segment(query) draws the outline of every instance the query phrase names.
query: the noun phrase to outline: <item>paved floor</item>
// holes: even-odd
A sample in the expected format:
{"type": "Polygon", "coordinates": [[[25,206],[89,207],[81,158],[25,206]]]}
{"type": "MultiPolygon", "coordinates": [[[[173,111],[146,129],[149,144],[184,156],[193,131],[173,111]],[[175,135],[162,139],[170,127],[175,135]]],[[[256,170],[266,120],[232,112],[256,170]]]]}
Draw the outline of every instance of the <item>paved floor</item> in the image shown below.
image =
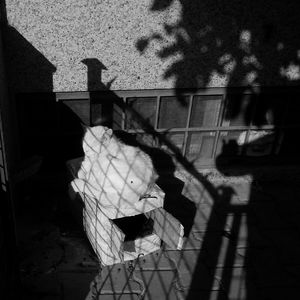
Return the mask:
{"type": "Polygon", "coordinates": [[[67,196],[58,189],[44,194],[42,186],[39,192],[30,193],[22,200],[27,204],[19,210],[18,221],[21,255],[21,272],[24,289],[24,299],[71,300],[98,299],[203,299],[207,300],[236,299],[300,299],[300,181],[294,173],[272,171],[264,179],[259,172],[249,172],[248,176],[225,177],[207,176],[204,183],[189,175],[180,175],[164,183],[170,191],[166,203],[167,209],[183,223],[187,231],[183,250],[175,251],[164,245],[160,250],[131,262],[104,268],[100,273],[96,258],[79,226],[75,224],[64,204],[67,196]],[[179,181],[184,183],[182,194],[178,194],[179,181]]]}

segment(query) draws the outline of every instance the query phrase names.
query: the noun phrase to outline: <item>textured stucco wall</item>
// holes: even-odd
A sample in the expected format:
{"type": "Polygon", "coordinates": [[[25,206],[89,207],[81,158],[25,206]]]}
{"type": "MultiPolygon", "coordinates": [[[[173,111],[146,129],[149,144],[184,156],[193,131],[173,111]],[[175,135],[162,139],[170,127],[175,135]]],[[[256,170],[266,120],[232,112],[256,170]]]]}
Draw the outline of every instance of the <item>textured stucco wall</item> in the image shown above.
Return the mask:
{"type": "Polygon", "coordinates": [[[9,24],[13,27],[38,51],[56,68],[53,77],[53,87],[55,91],[87,90],[87,67],[81,61],[87,58],[97,58],[107,69],[102,72],[102,82],[105,84],[115,79],[111,89],[134,89],[156,87],[172,87],[172,81],[164,82],[159,79],[168,63],[157,58],[154,51],[148,50],[146,56],[141,56],[135,46],[135,42],[142,36],[159,29],[165,21],[177,22],[180,12],[178,4],[166,12],[153,14],[149,13],[149,0],[137,1],[117,1],[113,0],[99,1],[77,0],[47,0],[43,1],[25,0],[7,0],[7,12],[9,24]]]}
{"type": "Polygon", "coordinates": [[[298,82],[300,78],[299,62],[300,56],[298,5],[296,0],[291,0],[288,4],[281,1],[230,1],[142,0],[138,1],[128,0],[6,0],[7,16],[9,25],[8,36],[8,53],[11,64],[11,75],[17,90],[28,91],[38,90],[71,91],[97,90],[102,89],[108,84],[111,90],[124,89],[149,89],[183,87],[195,87],[255,84],[262,85],[278,85],[298,82]],[[87,83],[87,64],[83,63],[83,59],[94,59],[94,78],[87,83]],[[15,35],[15,39],[10,39],[9,34],[15,35]]]}

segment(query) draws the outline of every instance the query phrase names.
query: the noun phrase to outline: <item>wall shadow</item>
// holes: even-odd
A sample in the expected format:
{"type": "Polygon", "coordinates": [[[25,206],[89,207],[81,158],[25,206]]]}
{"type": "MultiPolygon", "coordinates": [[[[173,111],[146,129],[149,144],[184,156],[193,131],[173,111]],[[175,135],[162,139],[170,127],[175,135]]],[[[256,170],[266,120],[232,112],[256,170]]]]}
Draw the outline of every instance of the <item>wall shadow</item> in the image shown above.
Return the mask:
{"type": "Polygon", "coordinates": [[[141,149],[151,157],[155,170],[157,173],[158,177],[156,181],[157,185],[165,192],[164,209],[177,219],[184,227],[184,236],[189,236],[193,223],[196,212],[196,205],[189,199],[182,194],[185,182],[175,177],[175,172],[176,168],[171,156],[164,151],[157,148],[150,147],[139,142],[134,134],[130,134],[123,131],[116,131],[115,134],[120,140],[126,144],[138,147],[141,149]]]}
{"type": "MultiPolygon", "coordinates": [[[[175,177],[175,168],[174,160],[181,163],[187,171],[200,182],[202,183],[206,190],[216,203],[224,203],[230,200],[231,192],[229,188],[224,187],[225,190],[217,189],[183,156],[177,147],[170,142],[163,134],[156,132],[151,124],[121,98],[117,96],[114,92],[107,89],[103,89],[101,82],[101,77],[96,78],[93,76],[100,76],[102,68],[106,68],[96,59],[86,59],[85,62],[88,61],[88,82],[92,82],[87,86],[101,86],[102,92],[90,92],[91,106],[91,125],[104,125],[113,128],[118,128],[120,120],[118,113],[116,116],[116,107],[120,111],[129,113],[140,125],[146,133],[154,139],[158,140],[160,144],[165,144],[172,153],[172,156],[166,152],[156,147],[146,145],[138,140],[138,134],[128,133],[118,129],[114,130],[114,134],[119,140],[128,145],[138,147],[148,154],[151,158],[155,169],[159,177],[156,182],[159,186],[166,194],[165,198],[164,209],[180,221],[184,227],[184,235],[187,239],[191,235],[191,231],[194,223],[197,209],[196,204],[182,194],[183,188],[185,183],[181,180],[175,177]]],[[[143,220],[137,218],[129,220],[114,220],[115,223],[126,231],[127,229],[130,238],[132,229],[139,234],[140,230],[135,227],[139,224],[143,228],[143,220]],[[126,225],[124,221],[129,221],[126,225]]],[[[220,220],[210,220],[213,227],[220,220]]],[[[213,281],[213,277],[206,278],[206,282],[213,281]]],[[[96,276],[95,282],[98,281],[96,276]]]]}
{"type": "Polygon", "coordinates": [[[6,62],[10,88],[15,92],[53,92],[53,74],[56,70],[56,67],[49,61],[45,57],[42,53],[41,53],[12,26],[7,25],[4,29],[3,36],[4,34],[4,44],[5,48],[6,62]]]}
{"type": "MultiPolygon", "coordinates": [[[[241,147],[233,140],[224,145],[221,153],[216,160],[216,165],[219,171],[228,177],[249,175],[253,178],[248,202],[242,205],[232,204],[236,191],[229,185],[219,186],[219,191],[203,180],[192,167],[185,165],[194,177],[199,179],[209,191],[213,201],[211,216],[208,222],[197,264],[186,299],[195,299],[201,281],[207,281],[205,295],[201,294],[202,299],[213,297],[214,276],[218,271],[218,259],[222,250],[222,240],[228,239],[229,243],[220,280],[221,285],[218,299],[227,299],[230,286],[235,284],[234,263],[238,245],[237,234],[246,228],[242,223],[246,218],[246,227],[248,234],[246,238],[243,269],[244,275],[244,287],[236,299],[257,299],[261,297],[269,297],[273,299],[279,299],[286,296],[283,288],[277,292],[259,290],[263,294],[259,294],[253,284],[259,272],[266,278],[278,280],[281,270],[282,282],[288,282],[288,276],[276,262],[280,261],[275,250],[268,247],[270,261],[266,261],[264,266],[263,259],[253,267],[257,258],[261,259],[264,254],[257,249],[267,245],[257,240],[257,227],[261,226],[264,220],[269,220],[268,229],[263,231],[268,241],[273,239],[271,230],[289,227],[289,221],[285,218],[285,223],[280,225],[274,221],[274,208],[278,203],[278,197],[270,190],[270,184],[260,183],[260,193],[256,187],[261,177],[260,165],[273,167],[277,164],[293,164],[299,162],[299,146],[295,144],[299,134],[299,85],[300,81],[299,66],[299,55],[300,43],[296,36],[300,28],[298,13],[300,6],[298,1],[292,1],[287,4],[280,1],[230,1],[192,1],[180,0],[181,16],[177,24],[165,22],[160,30],[140,38],[136,43],[136,47],[143,56],[148,49],[153,49],[150,45],[156,44],[156,55],[163,61],[177,57],[165,71],[162,79],[169,80],[173,78],[178,100],[183,106],[187,105],[181,88],[204,89],[209,86],[225,85],[227,111],[225,111],[224,119],[237,125],[253,125],[260,129],[267,124],[274,127],[273,134],[280,145],[280,150],[273,149],[271,157],[248,157],[249,149],[259,149],[260,145],[268,142],[265,136],[243,146],[242,155],[237,155],[237,150],[241,147]],[[233,216],[233,223],[229,232],[215,232],[213,224],[220,222],[221,226],[226,230],[226,219],[228,215],[233,216]],[[203,271],[202,264],[207,257],[206,252],[210,252],[210,277],[203,271]],[[227,80],[213,81],[215,75],[227,80]],[[257,219],[258,208],[264,217],[257,219]]],[[[175,1],[169,0],[152,0],[149,13],[165,12],[172,7],[175,1]]],[[[291,239],[284,251],[289,253],[298,240],[294,234],[295,240],[291,239]]],[[[288,211],[298,207],[293,200],[286,199],[285,203],[292,206],[288,211]]]]}
{"type": "MultiPolygon", "coordinates": [[[[5,4],[1,3],[2,8],[1,15],[1,30],[3,34],[4,54],[9,92],[9,109],[5,112],[10,114],[11,124],[7,125],[9,135],[13,146],[11,156],[12,171],[10,184],[14,198],[14,206],[15,222],[10,229],[7,222],[6,235],[16,226],[17,244],[17,249],[11,249],[8,243],[2,250],[14,256],[17,261],[17,276],[18,286],[13,287],[18,291],[18,297],[24,299],[36,299],[41,296],[28,282],[28,277],[37,275],[40,280],[39,287],[47,292],[49,288],[49,276],[45,275],[49,266],[54,265],[60,260],[61,240],[61,232],[67,228],[72,227],[73,220],[69,218],[66,206],[66,197],[65,160],[82,155],[81,142],[83,132],[81,124],[82,120],[68,107],[56,102],[56,97],[53,91],[53,74],[56,70],[55,66],[14,28],[5,21],[5,4]],[[62,128],[66,130],[72,129],[76,133],[66,135],[62,128]],[[52,255],[41,257],[41,253],[49,251],[52,255]],[[52,249],[59,252],[53,255],[52,249]],[[35,239],[37,235],[40,239],[35,239]]],[[[8,207],[3,207],[3,212],[9,213],[8,207]]],[[[8,215],[9,218],[13,221],[12,217],[8,215]]]]}
{"type": "MultiPolygon", "coordinates": [[[[273,99],[263,100],[264,89],[263,85],[299,85],[299,79],[281,76],[280,70],[289,70],[291,62],[298,61],[297,52],[300,47],[298,38],[299,26],[297,13],[298,1],[293,1],[288,4],[281,1],[264,1],[263,3],[255,1],[232,1],[230,7],[226,1],[182,1],[182,18],[178,24],[165,24],[164,29],[166,35],[175,38],[175,43],[162,48],[157,54],[163,60],[181,53],[182,59],[171,65],[164,75],[164,80],[174,77],[178,100],[185,105],[180,89],[184,87],[191,88],[207,86],[213,72],[229,76],[229,86],[245,85],[237,97],[228,94],[227,101],[233,107],[225,118],[234,119],[241,113],[247,125],[251,122],[259,126],[266,124],[267,115],[271,110],[274,126],[282,123],[277,114],[284,105],[281,97],[277,102],[273,99]],[[247,91],[254,92],[245,105],[243,93],[247,91]],[[257,109],[256,119],[252,119],[253,109],[258,103],[262,106],[257,109]],[[258,90],[253,86],[257,84],[263,87],[258,90]],[[224,31],[228,33],[227,38],[223,38],[224,31]]],[[[17,95],[16,100],[20,130],[21,150],[21,159],[37,154],[45,157],[45,168],[57,168],[57,161],[61,167],[64,161],[70,158],[82,155],[80,149],[82,119],[69,108],[62,106],[59,118],[75,132],[67,137],[59,133],[60,127],[52,117],[57,115],[57,106],[54,95],[38,94],[34,95],[17,95]]],[[[13,28],[8,27],[6,32],[9,76],[12,83],[23,91],[52,92],[52,77],[55,67],[13,28]]],[[[145,120],[140,121],[144,123],[146,132],[152,134],[171,149],[175,157],[206,189],[214,201],[212,212],[234,212],[236,217],[231,232],[225,232],[217,236],[209,230],[217,220],[214,213],[208,222],[208,229],[204,237],[203,246],[210,251],[213,260],[212,265],[216,266],[221,247],[221,240],[224,235],[232,240],[233,250],[236,246],[235,233],[241,226],[241,216],[258,201],[254,195],[256,190],[253,186],[248,206],[240,208],[229,205],[235,191],[226,185],[217,189],[188,162],[175,147],[161,135],[157,134],[145,120]]],[[[128,109],[122,100],[101,83],[101,71],[104,67],[96,58],[83,61],[88,66],[88,87],[91,92],[92,125],[100,124],[113,127],[113,103],[123,110],[128,109]],[[98,89],[104,90],[103,95],[94,91],[98,89]]],[[[194,221],[195,207],[189,200],[181,195],[182,182],[173,175],[174,165],[165,154],[150,148],[144,147],[152,156],[156,169],[160,169],[161,161],[166,162],[171,174],[166,175],[162,170],[159,181],[160,185],[166,192],[166,209],[183,221],[188,217],[181,215],[183,211],[194,221]]],[[[299,149],[293,141],[298,137],[298,129],[286,130],[282,148],[285,154],[292,154],[297,158],[299,149]]],[[[214,275],[207,277],[197,265],[188,299],[193,299],[192,290],[197,288],[200,279],[205,278],[209,287],[213,286],[214,275]]],[[[142,54],[150,42],[160,42],[164,38],[159,34],[155,33],[137,42],[137,47],[142,54]]],[[[153,2],[152,11],[160,11],[169,8],[173,1],[157,1],[153,2]]],[[[250,285],[250,270],[246,269],[247,299],[254,299],[250,285]]],[[[222,283],[225,289],[231,284],[232,275],[229,267],[222,283]]],[[[300,104],[296,103],[291,116],[297,121],[300,104]]],[[[229,251],[226,264],[231,267],[235,251],[229,251]]],[[[246,263],[256,255],[251,249],[246,251],[246,263]]],[[[249,169],[239,174],[251,174],[255,179],[259,176],[249,169]]],[[[221,172],[228,173],[222,164],[216,164],[221,172]]],[[[254,232],[250,230],[247,241],[250,245],[254,232]]],[[[199,261],[205,259],[205,252],[200,252],[199,261]]],[[[233,141],[229,154],[233,153],[236,146],[233,141]]],[[[269,215],[270,210],[267,205],[264,209],[265,215],[269,215]]],[[[189,232],[193,221],[185,224],[189,232]]],[[[225,227],[225,218],[221,217],[221,225],[225,227]]],[[[271,270],[266,270],[266,277],[271,274],[271,270]]],[[[225,146],[223,154],[228,153],[225,146]]]]}
{"type": "MultiPolygon", "coordinates": [[[[243,299],[259,299],[263,298],[282,299],[282,297],[299,297],[299,291],[295,280],[299,275],[298,271],[289,274],[289,268],[293,269],[298,263],[298,259],[294,257],[293,248],[298,245],[299,239],[297,233],[298,220],[295,216],[298,209],[298,203],[297,199],[298,191],[296,175],[300,168],[283,170],[278,167],[272,167],[272,161],[269,162],[270,168],[267,172],[260,167],[257,159],[253,158],[254,163],[240,164],[238,160],[231,164],[226,157],[228,152],[226,149],[228,145],[224,143],[222,153],[216,158],[216,166],[227,178],[238,176],[250,176],[251,180],[248,198],[244,203],[235,201],[222,209],[221,213],[225,216],[231,216],[233,220],[230,231],[234,238],[230,243],[224,265],[225,271],[222,278],[224,291],[229,291],[231,283],[235,281],[233,273],[236,267],[236,254],[242,255],[243,259],[242,265],[243,269],[240,279],[241,292],[243,299]],[[279,288],[267,288],[274,286],[279,288]]],[[[263,137],[245,146],[252,147],[264,141],[263,137]]],[[[231,140],[231,144],[237,143],[231,140]]]]}
{"type": "Polygon", "coordinates": [[[73,112],[71,108],[56,101],[56,96],[53,92],[53,75],[57,68],[50,62],[29,42],[13,27],[7,25],[4,29],[5,52],[11,98],[11,111],[12,117],[15,121],[13,130],[16,137],[14,142],[16,150],[16,158],[21,163],[33,156],[38,156],[42,157],[43,161],[42,167],[49,171],[51,169],[63,168],[65,160],[83,154],[79,145],[83,134],[81,124],[85,122],[73,112]]]}
{"type": "MultiPolygon", "coordinates": [[[[195,204],[190,201],[190,200],[181,194],[185,183],[174,176],[175,169],[175,165],[170,155],[160,149],[148,146],[138,141],[136,134],[130,134],[120,130],[115,130],[114,132],[117,138],[127,145],[132,145],[141,149],[151,157],[154,167],[158,175],[157,183],[166,194],[164,208],[181,222],[185,228],[185,236],[189,236],[196,210],[195,204]]],[[[119,117],[115,112],[116,106],[122,111],[130,112],[142,122],[146,132],[156,137],[158,134],[150,124],[112,91],[101,82],[101,71],[106,68],[98,59],[90,58],[83,61],[88,67],[88,89],[92,91],[90,92],[91,120],[91,125],[101,125],[113,128],[120,124],[119,117]],[[100,88],[101,92],[93,92],[96,86],[100,88]]],[[[161,135],[160,139],[165,139],[161,135]]]]}
{"type": "MultiPolygon", "coordinates": [[[[163,79],[175,78],[174,88],[179,88],[178,96],[182,102],[180,88],[205,88],[209,83],[213,74],[218,73],[221,77],[227,75],[229,80],[222,83],[229,87],[242,86],[244,90],[251,90],[255,92],[253,86],[258,84],[262,87],[266,86],[287,85],[299,85],[299,76],[282,76],[282,71],[292,62],[297,65],[298,57],[299,42],[295,33],[300,26],[299,21],[295,13],[299,8],[298,1],[291,1],[287,7],[280,1],[268,1],[263,3],[255,1],[233,1],[229,4],[225,1],[192,1],[180,0],[182,14],[180,20],[175,24],[163,23],[163,34],[154,32],[148,36],[143,36],[136,42],[136,46],[142,55],[151,43],[162,44],[161,48],[157,50],[156,55],[163,60],[170,59],[176,55],[180,54],[182,58],[175,62],[165,71],[163,79]],[[168,44],[168,37],[173,41],[168,44]]],[[[151,4],[150,12],[164,12],[173,5],[174,1],[164,0],[153,0],[151,4]]]]}

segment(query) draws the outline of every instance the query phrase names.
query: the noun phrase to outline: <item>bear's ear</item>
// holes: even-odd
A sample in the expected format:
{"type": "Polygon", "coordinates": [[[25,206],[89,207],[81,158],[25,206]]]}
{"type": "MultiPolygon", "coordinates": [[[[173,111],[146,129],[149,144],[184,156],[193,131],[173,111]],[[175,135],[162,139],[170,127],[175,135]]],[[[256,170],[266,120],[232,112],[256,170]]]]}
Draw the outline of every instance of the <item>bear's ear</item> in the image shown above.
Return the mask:
{"type": "Polygon", "coordinates": [[[105,142],[109,142],[111,139],[113,134],[113,130],[109,128],[105,127],[103,128],[105,128],[105,132],[102,138],[103,141],[105,142]]]}
{"type": "Polygon", "coordinates": [[[110,138],[113,134],[113,130],[109,128],[106,129],[106,134],[110,136],[110,138]]]}

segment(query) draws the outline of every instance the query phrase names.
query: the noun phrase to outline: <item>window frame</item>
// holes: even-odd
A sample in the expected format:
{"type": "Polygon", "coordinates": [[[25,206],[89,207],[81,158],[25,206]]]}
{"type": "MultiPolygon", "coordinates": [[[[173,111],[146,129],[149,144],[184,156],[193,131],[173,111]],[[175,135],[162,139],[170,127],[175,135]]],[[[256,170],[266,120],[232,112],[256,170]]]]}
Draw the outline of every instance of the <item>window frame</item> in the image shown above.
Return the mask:
{"type": "MultiPolygon", "coordinates": [[[[165,133],[166,129],[159,127],[159,116],[162,98],[165,97],[177,97],[178,92],[182,97],[188,97],[189,101],[188,106],[188,113],[185,127],[181,128],[169,128],[168,133],[184,133],[182,155],[186,157],[188,150],[189,133],[196,132],[202,133],[209,132],[214,132],[215,134],[213,149],[211,158],[200,159],[196,162],[196,166],[201,168],[206,167],[214,167],[219,140],[222,132],[246,131],[246,136],[245,143],[246,145],[251,131],[264,130],[270,132],[274,132],[275,137],[270,155],[275,155],[279,153],[282,136],[284,129],[296,126],[285,125],[285,119],[288,114],[288,104],[283,115],[281,125],[269,125],[255,126],[254,124],[233,126],[224,124],[225,110],[227,104],[226,97],[229,93],[234,95],[240,93],[251,96],[253,92],[245,92],[243,88],[208,88],[204,89],[184,89],[180,90],[176,89],[137,90],[100,91],[96,93],[104,99],[112,94],[122,100],[122,102],[126,107],[127,100],[135,98],[152,98],[156,97],[156,104],[155,121],[153,130],[159,134],[165,133]],[[193,102],[193,96],[216,96],[216,100],[221,100],[217,118],[216,126],[189,127],[191,119],[193,102]]],[[[83,100],[90,102],[90,119],[92,123],[92,114],[91,93],[87,91],[85,92],[66,92],[56,93],[56,101],[83,100]]],[[[141,128],[131,129],[126,129],[126,109],[121,109],[121,121],[120,128],[113,129],[120,129],[133,134],[150,134],[141,128]]],[[[263,91],[267,94],[274,94],[274,88],[270,88],[263,91]]],[[[247,148],[242,145],[241,154],[246,154],[247,148]]],[[[284,94],[286,90],[275,88],[277,92],[284,94]]],[[[255,115],[255,107],[253,112],[255,115]]],[[[212,99],[211,101],[216,101],[212,99]]]]}

